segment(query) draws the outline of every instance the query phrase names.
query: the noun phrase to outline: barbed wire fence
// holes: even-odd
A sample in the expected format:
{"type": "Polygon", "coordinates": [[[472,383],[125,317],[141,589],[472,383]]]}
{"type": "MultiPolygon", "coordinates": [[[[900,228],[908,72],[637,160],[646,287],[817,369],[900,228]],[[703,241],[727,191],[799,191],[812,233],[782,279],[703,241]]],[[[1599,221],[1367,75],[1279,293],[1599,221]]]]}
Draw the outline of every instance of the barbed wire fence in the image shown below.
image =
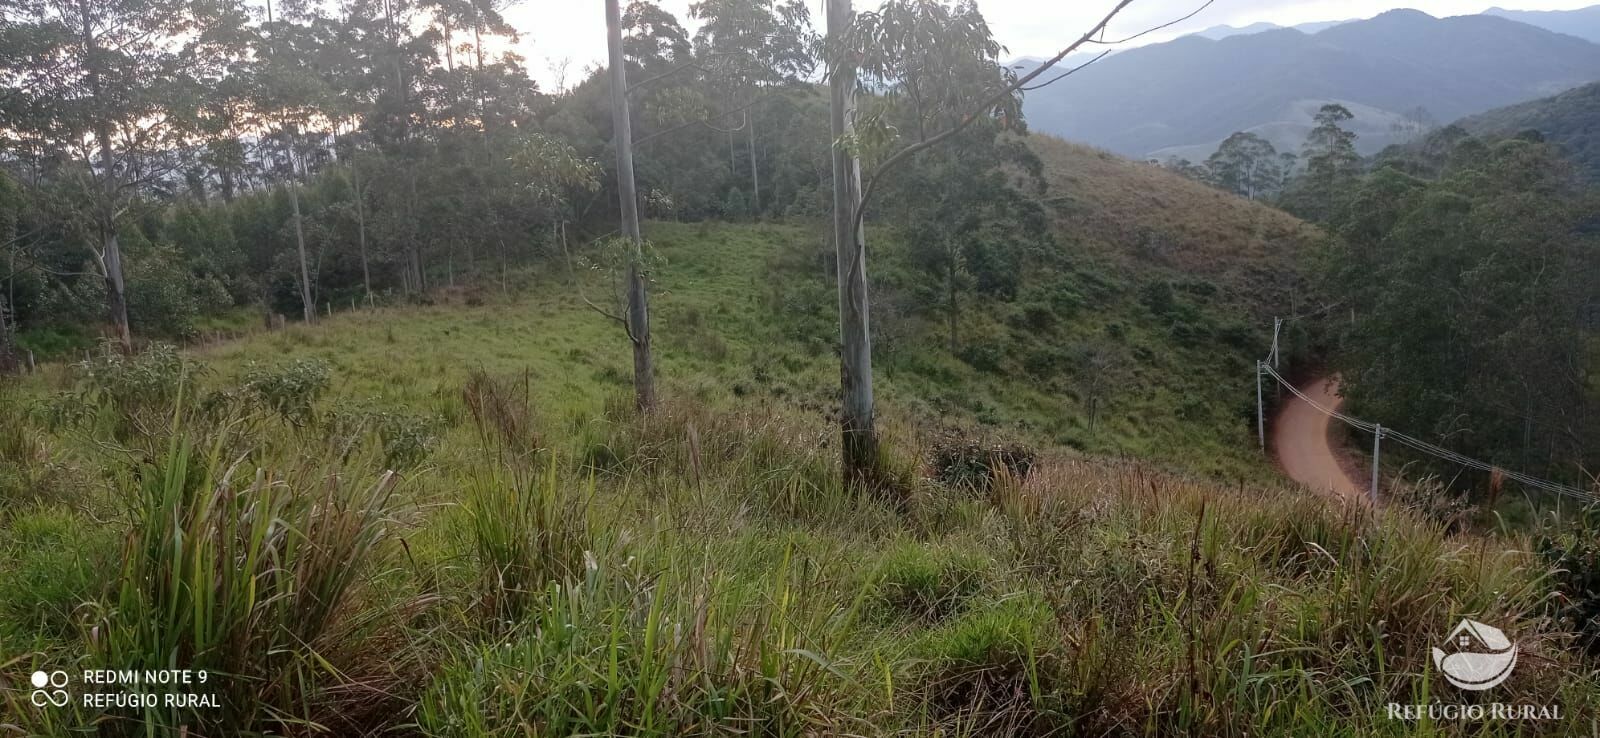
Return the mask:
{"type": "Polygon", "coordinates": [[[1600,503],[1600,495],[1578,488],[1515,471],[1470,457],[1372,422],[1365,421],[1324,406],[1305,394],[1278,372],[1279,355],[1278,334],[1283,320],[1275,318],[1273,344],[1267,358],[1256,362],[1258,440],[1262,450],[1266,448],[1263,380],[1268,377],[1313,409],[1352,428],[1373,435],[1372,472],[1369,500],[1375,507],[1378,503],[1379,473],[1383,440],[1392,440],[1413,451],[1468,468],[1493,473],[1530,488],[1576,500],[1584,504],[1600,503]]]}

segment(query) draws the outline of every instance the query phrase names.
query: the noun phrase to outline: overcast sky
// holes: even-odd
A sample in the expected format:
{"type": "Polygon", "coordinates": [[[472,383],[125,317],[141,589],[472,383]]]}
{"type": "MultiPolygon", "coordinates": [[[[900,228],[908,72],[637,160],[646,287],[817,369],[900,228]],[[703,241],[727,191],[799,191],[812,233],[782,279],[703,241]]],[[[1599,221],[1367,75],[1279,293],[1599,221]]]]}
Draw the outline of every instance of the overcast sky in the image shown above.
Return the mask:
{"type": "MultiPolygon", "coordinates": [[[[552,68],[567,63],[566,84],[571,85],[582,79],[586,67],[603,63],[606,51],[604,36],[604,6],[601,0],[523,0],[506,14],[523,35],[520,48],[533,75],[547,91],[558,87],[559,74],[552,68]]],[[[1480,12],[1493,5],[1516,9],[1574,9],[1594,4],[1596,0],[1421,0],[1397,3],[1390,0],[1216,0],[1210,7],[1164,34],[1145,38],[1157,41],[1216,25],[1241,25],[1265,21],[1287,26],[1306,22],[1370,17],[1386,10],[1401,7],[1415,8],[1439,17],[1480,12]]],[[[979,5],[1000,42],[1008,48],[1011,56],[1049,57],[1095,22],[1115,4],[1115,0],[979,0],[979,5]]],[[[1125,35],[1186,15],[1205,0],[1135,0],[1110,28],[1110,37],[1125,35]]],[[[694,0],[657,0],[689,28],[688,7],[694,0]]],[[[820,29],[823,0],[806,0],[820,29]]],[[[858,9],[873,6],[875,0],[854,0],[858,9]]]]}

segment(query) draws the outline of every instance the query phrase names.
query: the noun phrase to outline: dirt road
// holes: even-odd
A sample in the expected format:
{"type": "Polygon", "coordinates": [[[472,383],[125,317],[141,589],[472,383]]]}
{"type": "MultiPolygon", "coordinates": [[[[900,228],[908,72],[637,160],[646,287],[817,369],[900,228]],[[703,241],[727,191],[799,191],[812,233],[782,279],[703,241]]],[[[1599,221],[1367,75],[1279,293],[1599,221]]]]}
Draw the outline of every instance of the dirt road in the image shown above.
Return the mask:
{"type": "MultiPolygon", "coordinates": [[[[1273,429],[1273,448],[1279,463],[1290,478],[1320,492],[1331,492],[1347,498],[1361,499],[1364,494],[1362,487],[1341,464],[1329,440],[1329,417],[1288,392],[1276,417],[1273,429]]],[[[1323,407],[1335,411],[1343,402],[1337,393],[1338,379],[1334,376],[1316,379],[1301,386],[1301,392],[1323,407]]]]}

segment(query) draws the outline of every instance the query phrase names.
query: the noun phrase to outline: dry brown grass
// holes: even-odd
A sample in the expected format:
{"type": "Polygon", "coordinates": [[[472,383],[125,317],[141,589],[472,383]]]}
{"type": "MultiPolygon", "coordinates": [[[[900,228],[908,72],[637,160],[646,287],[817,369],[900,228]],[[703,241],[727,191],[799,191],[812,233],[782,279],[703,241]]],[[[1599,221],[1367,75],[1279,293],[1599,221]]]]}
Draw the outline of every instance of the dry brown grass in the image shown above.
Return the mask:
{"type": "Polygon", "coordinates": [[[1107,152],[1046,135],[1030,135],[1028,143],[1044,163],[1044,174],[1051,188],[1044,198],[1061,232],[1102,256],[1108,256],[1128,266],[1162,268],[1212,280],[1228,287],[1267,286],[1293,277],[1308,248],[1321,235],[1317,228],[1274,208],[1234,196],[1151,164],[1132,161],[1107,152]]]}

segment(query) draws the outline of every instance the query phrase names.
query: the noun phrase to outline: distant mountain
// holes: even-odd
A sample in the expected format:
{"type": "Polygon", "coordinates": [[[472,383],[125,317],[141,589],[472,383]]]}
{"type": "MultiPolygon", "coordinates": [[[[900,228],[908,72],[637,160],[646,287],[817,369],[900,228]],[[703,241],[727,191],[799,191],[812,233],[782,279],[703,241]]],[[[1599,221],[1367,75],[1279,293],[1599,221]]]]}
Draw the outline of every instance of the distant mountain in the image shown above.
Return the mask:
{"type": "MultiPolygon", "coordinates": [[[[1269,22],[1256,22],[1244,26],[1216,25],[1191,34],[1198,36],[1215,40],[1241,35],[1247,35],[1281,29],[1285,27],[1269,22]]],[[[1290,27],[1305,33],[1312,34],[1349,21],[1344,20],[1303,23],[1290,27]]]]}
{"type": "MultiPolygon", "coordinates": [[[[1483,15],[1436,18],[1414,10],[1396,10],[1367,20],[1344,22],[1311,35],[1294,29],[1277,29],[1214,40],[1196,35],[1118,53],[1025,98],[1025,110],[1032,128],[1139,158],[1174,147],[1211,145],[1237,130],[1305,123],[1301,101],[1340,100],[1378,111],[1391,118],[1420,107],[1439,120],[1452,120],[1489,109],[1553,94],[1600,78],[1600,45],[1503,18],[1483,15]]],[[[1389,141],[1367,135],[1360,148],[1371,152],[1389,141]]]]}
{"type": "Polygon", "coordinates": [[[1508,10],[1496,7],[1483,12],[1487,15],[1502,17],[1549,30],[1579,37],[1600,44],[1600,5],[1580,9],[1567,11],[1538,11],[1508,10]]]}
{"type": "Polygon", "coordinates": [[[1245,35],[1282,28],[1282,26],[1268,22],[1259,22],[1239,27],[1227,25],[1217,25],[1194,33],[1193,35],[1215,40],[1238,35],[1245,35]]]}
{"type": "Polygon", "coordinates": [[[1568,158],[1576,164],[1590,181],[1600,183],[1600,82],[1573,89],[1558,95],[1493,110],[1463,119],[1457,124],[1476,135],[1507,136],[1531,129],[1541,132],[1548,141],[1559,144],[1568,158]]]}

